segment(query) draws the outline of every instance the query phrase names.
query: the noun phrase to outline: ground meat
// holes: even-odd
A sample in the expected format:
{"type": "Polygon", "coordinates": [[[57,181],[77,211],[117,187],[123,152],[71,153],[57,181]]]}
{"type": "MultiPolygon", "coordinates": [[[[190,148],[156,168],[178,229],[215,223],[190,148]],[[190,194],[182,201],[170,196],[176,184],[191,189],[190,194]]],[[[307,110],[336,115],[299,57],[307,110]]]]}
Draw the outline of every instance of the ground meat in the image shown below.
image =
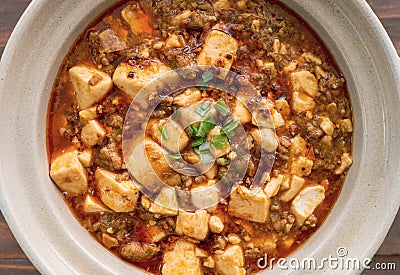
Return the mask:
{"type": "Polygon", "coordinates": [[[123,257],[133,262],[142,261],[150,258],[157,254],[160,250],[161,249],[157,246],[149,244],[136,242],[132,242],[122,247],[120,252],[123,257]]]}

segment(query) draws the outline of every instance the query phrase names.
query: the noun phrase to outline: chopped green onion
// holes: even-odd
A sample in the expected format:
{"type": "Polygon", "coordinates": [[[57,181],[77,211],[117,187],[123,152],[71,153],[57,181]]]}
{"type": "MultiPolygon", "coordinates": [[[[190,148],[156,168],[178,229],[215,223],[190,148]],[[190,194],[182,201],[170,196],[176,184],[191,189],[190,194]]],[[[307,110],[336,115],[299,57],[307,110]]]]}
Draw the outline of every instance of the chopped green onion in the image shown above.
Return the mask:
{"type": "Polygon", "coordinates": [[[163,138],[166,140],[170,139],[169,138],[168,134],[165,128],[163,127],[165,126],[159,126],[159,129],[161,133],[163,138]]]}
{"type": "Polygon", "coordinates": [[[190,137],[192,137],[197,136],[198,128],[196,126],[192,125],[191,124],[188,128],[188,130],[190,137]]]}
{"type": "Polygon", "coordinates": [[[168,158],[169,157],[173,159],[180,159],[183,157],[179,154],[168,154],[168,158]]]}
{"type": "Polygon", "coordinates": [[[202,162],[204,164],[212,163],[216,160],[215,159],[211,152],[209,151],[205,152],[202,152],[199,154],[202,162]]]}
{"type": "Polygon", "coordinates": [[[202,80],[206,83],[210,81],[214,78],[214,76],[212,72],[205,72],[207,73],[203,73],[202,76],[202,80]]]}
{"type": "Polygon", "coordinates": [[[225,133],[228,138],[232,138],[235,134],[235,132],[233,131],[229,131],[231,132],[225,132],[225,133]]]}
{"type": "Polygon", "coordinates": [[[204,102],[197,108],[195,112],[201,116],[203,117],[207,114],[211,107],[211,103],[210,101],[206,101],[204,102]]]}
{"type": "Polygon", "coordinates": [[[217,135],[213,136],[212,140],[214,147],[218,149],[222,149],[227,148],[228,143],[228,139],[226,135],[217,135]]]}
{"type": "Polygon", "coordinates": [[[199,146],[199,149],[202,153],[202,151],[206,151],[209,150],[211,145],[210,142],[206,142],[204,143],[199,146]]]}
{"type": "Polygon", "coordinates": [[[225,176],[225,173],[221,172],[218,173],[218,178],[222,180],[225,176]]]}
{"type": "Polygon", "coordinates": [[[221,166],[225,166],[229,164],[229,161],[225,158],[221,157],[217,159],[216,158],[216,163],[221,166]]]}
{"type": "Polygon", "coordinates": [[[228,138],[231,135],[233,134],[229,132],[232,132],[239,124],[239,120],[234,120],[231,118],[230,118],[223,124],[222,131],[227,134],[228,138]],[[229,133],[231,134],[228,134],[229,133]]]}
{"type": "Polygon", "coordinates": [[[210,122],[204,121],[202,121],[198,129],[197,136],[200,137],[205,137],[209,131],[213,129],[215,126],[215,124],[210,122]]]}
{"type": "Polygon", "coordinates": [[[198,90],[207,90],[209,87],[210,86],[206,83],[202,81],[199,81],[198,85],[196,86],[200,89],[198,90]]]}
{"type": "Polygon", "coordinates": [[[199,138],[195,140],[191,143],[192,148],[193,147],[196,147],[202,145],[204,143],[205,139],[203,138],[199,138]]]}
{"type": "Polygon", "coordinates": [[[230,110],[225,104],[220,101],[218,101],[214,106],[215,109],[224,116],[226,116],[230,111],[230,110]]]}

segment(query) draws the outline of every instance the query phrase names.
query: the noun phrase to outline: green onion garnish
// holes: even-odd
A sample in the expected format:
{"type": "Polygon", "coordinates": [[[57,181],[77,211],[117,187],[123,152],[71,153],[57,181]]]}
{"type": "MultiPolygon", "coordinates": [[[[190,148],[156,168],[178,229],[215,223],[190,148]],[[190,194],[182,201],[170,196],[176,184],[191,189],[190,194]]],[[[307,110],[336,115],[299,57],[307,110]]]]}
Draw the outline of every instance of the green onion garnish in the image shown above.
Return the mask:
{"type": "Polygon", "coordinates": [[[202,152],[205,151],[209,151],[211,145],[210,142],[206,142],[202,144],[199,146],[199,150],[202,152]]]}
{"type": "Polygon", "coordinates": [[[216,158],[216,163],[221,166],[225,166],[229,164],[229,161],[225,158],[221,157],[217,159],[216,158]]]}
{"type": "Polygon", "coordinates": [[[179,154],[168,154],[168,158],[169,157],[173,159],[180,159],[183,157],[179,154]]]}
{"type": "Polygon", "coordinates": [[[214,76],[212,72],[205,72],[207,73],[203,73],[202,76],[202,80],[206,83],[210,81],[214,78],[214,76]]]}
{"type": "Polygon", "coordinates": [[[229,118],[223,125],[222,130],[228,137],[231,137],[229,136],[233,134],[229,132],[231,132],[239,125],[239,120],[233,120],[233,118],[229,118]]]}
{"type": "Polygon", "coordinates": [[[201,116],[203,117],[207,114],[211,107],[211,103],[210,101],[206,101],[204,102],[197,108],[195,112],[201,116]]]}
{"type": "Polygon", "coordinates": [[[205,137],[209,131],[213,129],[215,126],[215,124],[211,122],[207,121],[202,121],[199,126],[197,133],[197,136],[200,137],[205,137]]]}
{"type": "Polygon", "coordinates": [[[159,126],[159,129],[161,133],[163,138],[166,140],[170,139],[169,138],[168,134],[164,126],[160,125],[162,126],[159,126]]]}
{"type": "Polygon", "coordinates": [[[208,151],[206,152],[202,152],[199,154],[202,162],[204,164],[213,163],[215,159],[214,160],[214,156],[210,153],[212,152],[208,151]]]}
{"type": "Polygon", "coordinates": [[[227,148],[228,140],[227,136],[225,135],[215,135],[214,137],[213,135],[212,141],[215,148],[222,149],[227,148]]]}
{"type": "Polygon", "coordinates": [[[198,128],[196,126],[192,125],[191,124],[188,128],[188,130],[190,137],[192,137],[197,136],[198,128]]]}
{"type": "Polygon", "coordinates": [[[192,148],[193,147],[195,147],[199,146],[204,143],[205,139],[203,138],[199,138],[195,140],[191,143],[192,148]]]}
{"type": "Polygon", "coordinates": [[[215,109],[224,116],[226,116],[230,111],[230,110],[225,104],[220,101],[218,101],[214,106],[215,109]]]}

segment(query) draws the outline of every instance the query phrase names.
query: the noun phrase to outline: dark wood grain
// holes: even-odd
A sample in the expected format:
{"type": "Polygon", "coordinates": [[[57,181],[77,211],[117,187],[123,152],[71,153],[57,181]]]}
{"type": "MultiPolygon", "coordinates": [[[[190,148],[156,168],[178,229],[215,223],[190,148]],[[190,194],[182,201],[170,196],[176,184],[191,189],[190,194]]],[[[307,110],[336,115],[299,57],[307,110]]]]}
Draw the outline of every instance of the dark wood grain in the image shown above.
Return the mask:
{"type": "MultiPolygon", "coordinates": [[[[0,274],[30,274],[38,274],[19,246],[8,227],[6,222],[0,213],[0,274]]],[[[398,54],[400,54],[400,0],[366,0],[370,5],[381,21],[395,45],[398,54]]],[[[371,267],[375,263],[395,263],[397,267],[397,271],[385,271],[369,270],[364,272],[364,274],[399,274],[400,266],[400,215],[399,213],[391,229],[384,242],[375,256],[371,267]]],[[[2,54],[6,43],[17,21],[30,2],[29,0],[0,0],[0,57],[2,54]]]]}

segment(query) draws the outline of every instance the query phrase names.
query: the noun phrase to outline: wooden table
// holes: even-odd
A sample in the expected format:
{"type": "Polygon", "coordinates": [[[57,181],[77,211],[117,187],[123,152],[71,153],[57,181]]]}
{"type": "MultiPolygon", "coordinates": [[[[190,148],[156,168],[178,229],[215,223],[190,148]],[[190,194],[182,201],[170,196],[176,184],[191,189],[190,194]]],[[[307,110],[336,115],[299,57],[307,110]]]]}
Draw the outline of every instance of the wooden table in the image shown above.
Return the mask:
{"type": "MultiPolygon", "coordinates": [[[[0,212],[0,274],[38,274],[37,270],[32,266],[29,260],[20,248],[9,229],[3,217],[0,212]]],[[[367,0],[384,25],[396,48],[399,55],[400,53],[400,0],[367,0]]],[[[0,57],[3,52],[6,42],[18,19],[31,1],[29,0],[0,0],[0,57]]],[[[398,275],[400,272],[400,215],[399,213],[391,229],[384,242],[375,256],[373,261],[384,263],[395,262],[398,275]]],[[[387,271],[378,273],[391,274],[397,274],[393,271],[387,271]]],[[[375,271],[369,271],[364,274],[379,274],[375,271]]]]}

